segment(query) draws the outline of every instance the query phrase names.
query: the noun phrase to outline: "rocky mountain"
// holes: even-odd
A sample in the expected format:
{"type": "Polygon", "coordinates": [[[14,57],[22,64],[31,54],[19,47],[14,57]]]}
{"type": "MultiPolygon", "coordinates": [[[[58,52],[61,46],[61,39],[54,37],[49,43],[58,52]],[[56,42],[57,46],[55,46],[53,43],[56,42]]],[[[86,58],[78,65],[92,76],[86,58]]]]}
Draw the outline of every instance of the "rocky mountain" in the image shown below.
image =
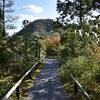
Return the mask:
{"type": "Polygon", "coordinates": [[[17,35],[21,35],[25,32],[29,32],[27,33],[32,34],[36,33],[43,37],[44,38],[48,37],[50,33],[53,29],[54,24],[53,26],[54,21],[51,19],[40,19],[36,20],[32,22],[29,23],[26,28],[24,28],[17,33],[17,35]]]}

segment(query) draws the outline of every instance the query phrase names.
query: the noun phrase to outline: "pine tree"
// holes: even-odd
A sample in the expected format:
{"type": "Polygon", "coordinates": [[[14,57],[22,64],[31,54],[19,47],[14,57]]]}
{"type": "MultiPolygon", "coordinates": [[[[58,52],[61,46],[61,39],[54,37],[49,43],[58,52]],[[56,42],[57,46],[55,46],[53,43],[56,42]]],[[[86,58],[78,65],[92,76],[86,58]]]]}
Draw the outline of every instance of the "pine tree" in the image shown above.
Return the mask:
{"type": "Polygon", "coordinates": [[[17,16],[13,17],[13,16],[9,14],[14,12],[13,8],[12,10],[11,8],[14,3],[14,1],[12,0],[0,0],[0,15],[2,15],[1,19],[0,17],[0,23],[1,21],[3,33],[2,34],[3,36],[7,35],[6,30],[15,28],[13,24],[9,24],[9,22],[12,22],[18,19],[18,17],[17,16]]]}
{"type": "MultiPolygon", "coordinates": [[[[3,31],[2,30],[2,20],[3,16],[2,13],[2,9],[0,7],[0,34],[1,36],[3,31]]],[[[1,2],[0,4],[1,6],[1,2]]]]}
{"type": "Polygon", "coordinates": [[[60,15],[59,19],[58,17],[59,22],[63,24],[64,25],[66,25],[70,23],[71,22],[73,21],[71,20],[77,20],[77,22],[80,26],[81,28],[82,26],[82,22],[83,24],[84,20],[86,20],[87,16],[92,16],[92,15],[91,11],[99,9],[98,10],[100,9],[100,1],[94,0],[87,0],[89,1],[85,0],[65,0],[63,3],[61,0],[57,0],[57,11],[60,15]]]}

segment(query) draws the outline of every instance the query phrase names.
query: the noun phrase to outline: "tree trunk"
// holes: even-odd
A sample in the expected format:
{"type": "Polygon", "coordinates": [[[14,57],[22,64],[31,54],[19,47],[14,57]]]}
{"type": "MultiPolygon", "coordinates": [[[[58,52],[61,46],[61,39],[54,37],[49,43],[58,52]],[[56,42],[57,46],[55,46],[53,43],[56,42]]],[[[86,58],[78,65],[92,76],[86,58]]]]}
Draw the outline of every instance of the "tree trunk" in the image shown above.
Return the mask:
{"type": "Polygon", "coordinates": [[[3,23],[2,22],[3,25],[3,34],[1,35],[5,36],[6,35],[5,30],[5,0],[3,0],[3,6],[2,7],[3,11],[2,9],[3,19],[2,17],[3,23]]]}
{"type": "Polygon", "coordinates": [[[82,27],[82,19],[83,21],[82,16],[82,0],[78,1],[80,2],[80,11],[79,15],[80,21],[80,30],[82,27]]]}

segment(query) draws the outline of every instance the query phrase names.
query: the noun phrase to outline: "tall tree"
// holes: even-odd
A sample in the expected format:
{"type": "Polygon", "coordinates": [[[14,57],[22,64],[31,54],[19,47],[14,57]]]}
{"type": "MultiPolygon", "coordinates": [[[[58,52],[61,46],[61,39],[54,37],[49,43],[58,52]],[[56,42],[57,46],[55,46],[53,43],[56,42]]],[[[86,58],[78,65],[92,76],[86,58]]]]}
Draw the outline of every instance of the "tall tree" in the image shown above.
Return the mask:
{"type": "Polygon", "coordinates": [[[0,19],[0,21],[2,25],[2,32],[3,30],[2,35],[5,36],[6,34],[6,30],[15,28],[13,24],[10,24],[10,22],[12,22],[16,20],[17,19],[19,18],[15,16],[14,17],[8,13],[13,13],[14,10],[12,9],[11,8],[14,3],[14,1],[12,0],[0,0],[0,9],[1,13],[0,13],[2,16],[0,19]]]}
{"type": "MultiPolygon", "coordinates": [[[[2,19],[3,15],[2,17],[2,11],[0,7],[0,35],[2,32],[2,19]]],[[[1,1],[0,4],[1,6],[1,1]]]]}
{"type": "Polygon", "coordinates": [[[77,20],[77,22],[80,26],[81,27],[83,22],[86,17],[87,16],[91,16],[92,13],[90,12],[97,9],[99,9],[100,3],[99,1],[95,0],[87,0],[89,1],[85,0],[65,0],[63,3],[61,0],[57,0],[57,11],[60,15],[59,19],[58,17],[59,22],[64,24],[65,25],[69,23],[73,20],[77,20]]]}

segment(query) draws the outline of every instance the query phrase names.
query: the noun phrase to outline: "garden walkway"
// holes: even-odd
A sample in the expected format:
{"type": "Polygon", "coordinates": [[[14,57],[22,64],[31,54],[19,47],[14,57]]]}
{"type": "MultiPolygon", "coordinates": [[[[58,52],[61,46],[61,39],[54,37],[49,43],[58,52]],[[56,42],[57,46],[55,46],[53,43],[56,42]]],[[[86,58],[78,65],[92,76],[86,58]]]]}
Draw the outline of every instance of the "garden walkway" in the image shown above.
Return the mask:
{"type": "Polygon", "coordinates": [[[58,74],[58,68],[59,70],[57,59],[47,59],[46,57],[46,63],[43,68],[40,74],[38,75],[36,80],[33,85],[28,91],[28,98],[27,96],[26,100],[68,100],[68,96],[63,86],[60,81],[58,74]]]}

